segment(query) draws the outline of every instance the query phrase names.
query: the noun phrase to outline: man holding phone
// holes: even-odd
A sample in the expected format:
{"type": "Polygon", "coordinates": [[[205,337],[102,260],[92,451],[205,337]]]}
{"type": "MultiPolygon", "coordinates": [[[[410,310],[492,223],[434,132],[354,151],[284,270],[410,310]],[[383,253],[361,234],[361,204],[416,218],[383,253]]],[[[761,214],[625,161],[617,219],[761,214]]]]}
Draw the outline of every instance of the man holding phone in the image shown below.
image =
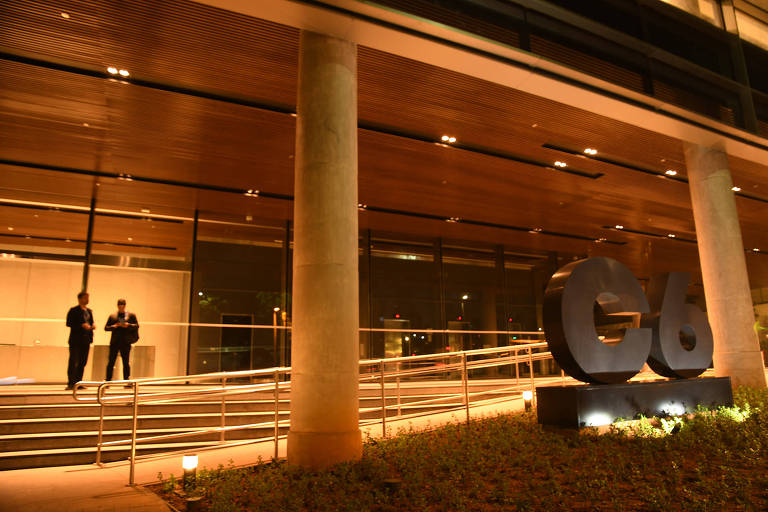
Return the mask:
{"type": "Polygon", "coordinates": [[[129,362],[131,345],[139,340],[138,331],[139,326],[136,314],[126,311],[126,299],[119,299],[117,302],[118,311],[110,315],[105,326],[105,330],[112,331],[109,350],[109,357],[106,372],[106,381],[112,380],[114,366],[119,351],[122,360],[123,368],[123,380],[129,380],[130,376],[130,366],[129,362]]]}

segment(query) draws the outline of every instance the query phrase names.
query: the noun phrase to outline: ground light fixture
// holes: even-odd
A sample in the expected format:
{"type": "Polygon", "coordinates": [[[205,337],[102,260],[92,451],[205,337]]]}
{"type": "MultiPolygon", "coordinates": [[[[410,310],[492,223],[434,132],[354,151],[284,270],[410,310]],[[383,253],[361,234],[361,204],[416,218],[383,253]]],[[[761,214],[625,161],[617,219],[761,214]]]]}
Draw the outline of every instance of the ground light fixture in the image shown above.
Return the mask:
{"type": "Polygon", "coordinates": [[[533,395],[532,391],[528,390],[522,392],[522,394],[524,402],[524,410],[529,412],[532,408],[532,401],[533,395]]]}
{"type": "Polygon", "coordinates": [[[196,478],[196,471],[198,464],[198,458],[197,454],[186,454],[182,456],[183,478],[183,487],[185,491],[192,486],[196,478]]]}

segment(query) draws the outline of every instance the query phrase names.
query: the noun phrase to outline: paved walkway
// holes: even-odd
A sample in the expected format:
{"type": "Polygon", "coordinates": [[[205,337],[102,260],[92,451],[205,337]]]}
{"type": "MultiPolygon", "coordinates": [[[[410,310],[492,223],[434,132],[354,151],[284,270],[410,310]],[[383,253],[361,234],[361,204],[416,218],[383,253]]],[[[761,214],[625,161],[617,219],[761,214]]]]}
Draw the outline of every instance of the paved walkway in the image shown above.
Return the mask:
{"type": "MultiPolygon", "coordinates": [[[[171,474],[181,476],[181,455],[170,456],[138,461],[136,467],[135,480],[139,485],[135,487],[128,486],[129,468],[127,461],[116,462],[100,467],[94,465],[57,467],[16,470],[0,472],[0,511],[105,512],[109,511],[166,512],[170,509],[161,498],[140,486],[158,481],[158,472],[166,478],[171,474]]],[[[268,441],[245,445],[198,452],[200,468],[216,468],[221,464],[227,466],[231,463],[237,466],[251,465],[259,459],[268,460],[274,455],[274,444],[268,441]]],[[[426,429],[451,422],[466,421],[465,411],[458,411],[397,420],[387,421],[388,433],[395,433],[400,429],[426,429]]],[[[471,407],[471,417],[479,417],[493,415],[503,412],[520,411],[524,407],[520,397],[495,404],[471,407]]],[[[360,428],[364,437],[382,437],[381,422],[360,428]]],[[[285,456],[285,439],[278,444],[280,458],[285,456]]]]}

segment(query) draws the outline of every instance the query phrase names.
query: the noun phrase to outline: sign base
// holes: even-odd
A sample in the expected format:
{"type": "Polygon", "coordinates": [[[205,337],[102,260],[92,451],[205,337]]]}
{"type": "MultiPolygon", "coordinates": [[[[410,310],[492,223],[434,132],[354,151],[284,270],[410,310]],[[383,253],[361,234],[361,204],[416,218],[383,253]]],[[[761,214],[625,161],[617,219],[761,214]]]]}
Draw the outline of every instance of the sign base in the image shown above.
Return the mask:
{"type": "Polygon", "coordinates": [[[648,417],[657,416],[661,417],[680,415],[693,412],[701,405],[708,408],[733,405],[733,398],[730,377],[701,378],[661,381],[598,385],[544,386],[536,388],[538,423],[545,425],[572,428],[606,425],[612,423],[618,418],[633,419],[640,415],[648,417]]]}

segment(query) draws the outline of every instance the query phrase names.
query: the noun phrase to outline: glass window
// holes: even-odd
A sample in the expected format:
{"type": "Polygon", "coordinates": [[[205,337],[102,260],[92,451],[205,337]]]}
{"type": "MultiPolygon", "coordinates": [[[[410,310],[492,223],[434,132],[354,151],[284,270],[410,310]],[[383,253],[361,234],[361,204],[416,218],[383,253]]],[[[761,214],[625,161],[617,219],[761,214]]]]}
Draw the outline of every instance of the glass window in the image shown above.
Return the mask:
{"type": "Polygon", "coordinates": [[[286,364],[288,351],[284,330],[278,328],[289,323],[286,304],[287,299],[282,293],[285,227],[282,223],[256,219],[246,221],[233,217],[205,215],[201,214],[199,219],[192,293],[190,352],[190,373],[202,373],[254,369],[286,364]],[[205,327],[193,324],[210,324],[205,327]]]}

